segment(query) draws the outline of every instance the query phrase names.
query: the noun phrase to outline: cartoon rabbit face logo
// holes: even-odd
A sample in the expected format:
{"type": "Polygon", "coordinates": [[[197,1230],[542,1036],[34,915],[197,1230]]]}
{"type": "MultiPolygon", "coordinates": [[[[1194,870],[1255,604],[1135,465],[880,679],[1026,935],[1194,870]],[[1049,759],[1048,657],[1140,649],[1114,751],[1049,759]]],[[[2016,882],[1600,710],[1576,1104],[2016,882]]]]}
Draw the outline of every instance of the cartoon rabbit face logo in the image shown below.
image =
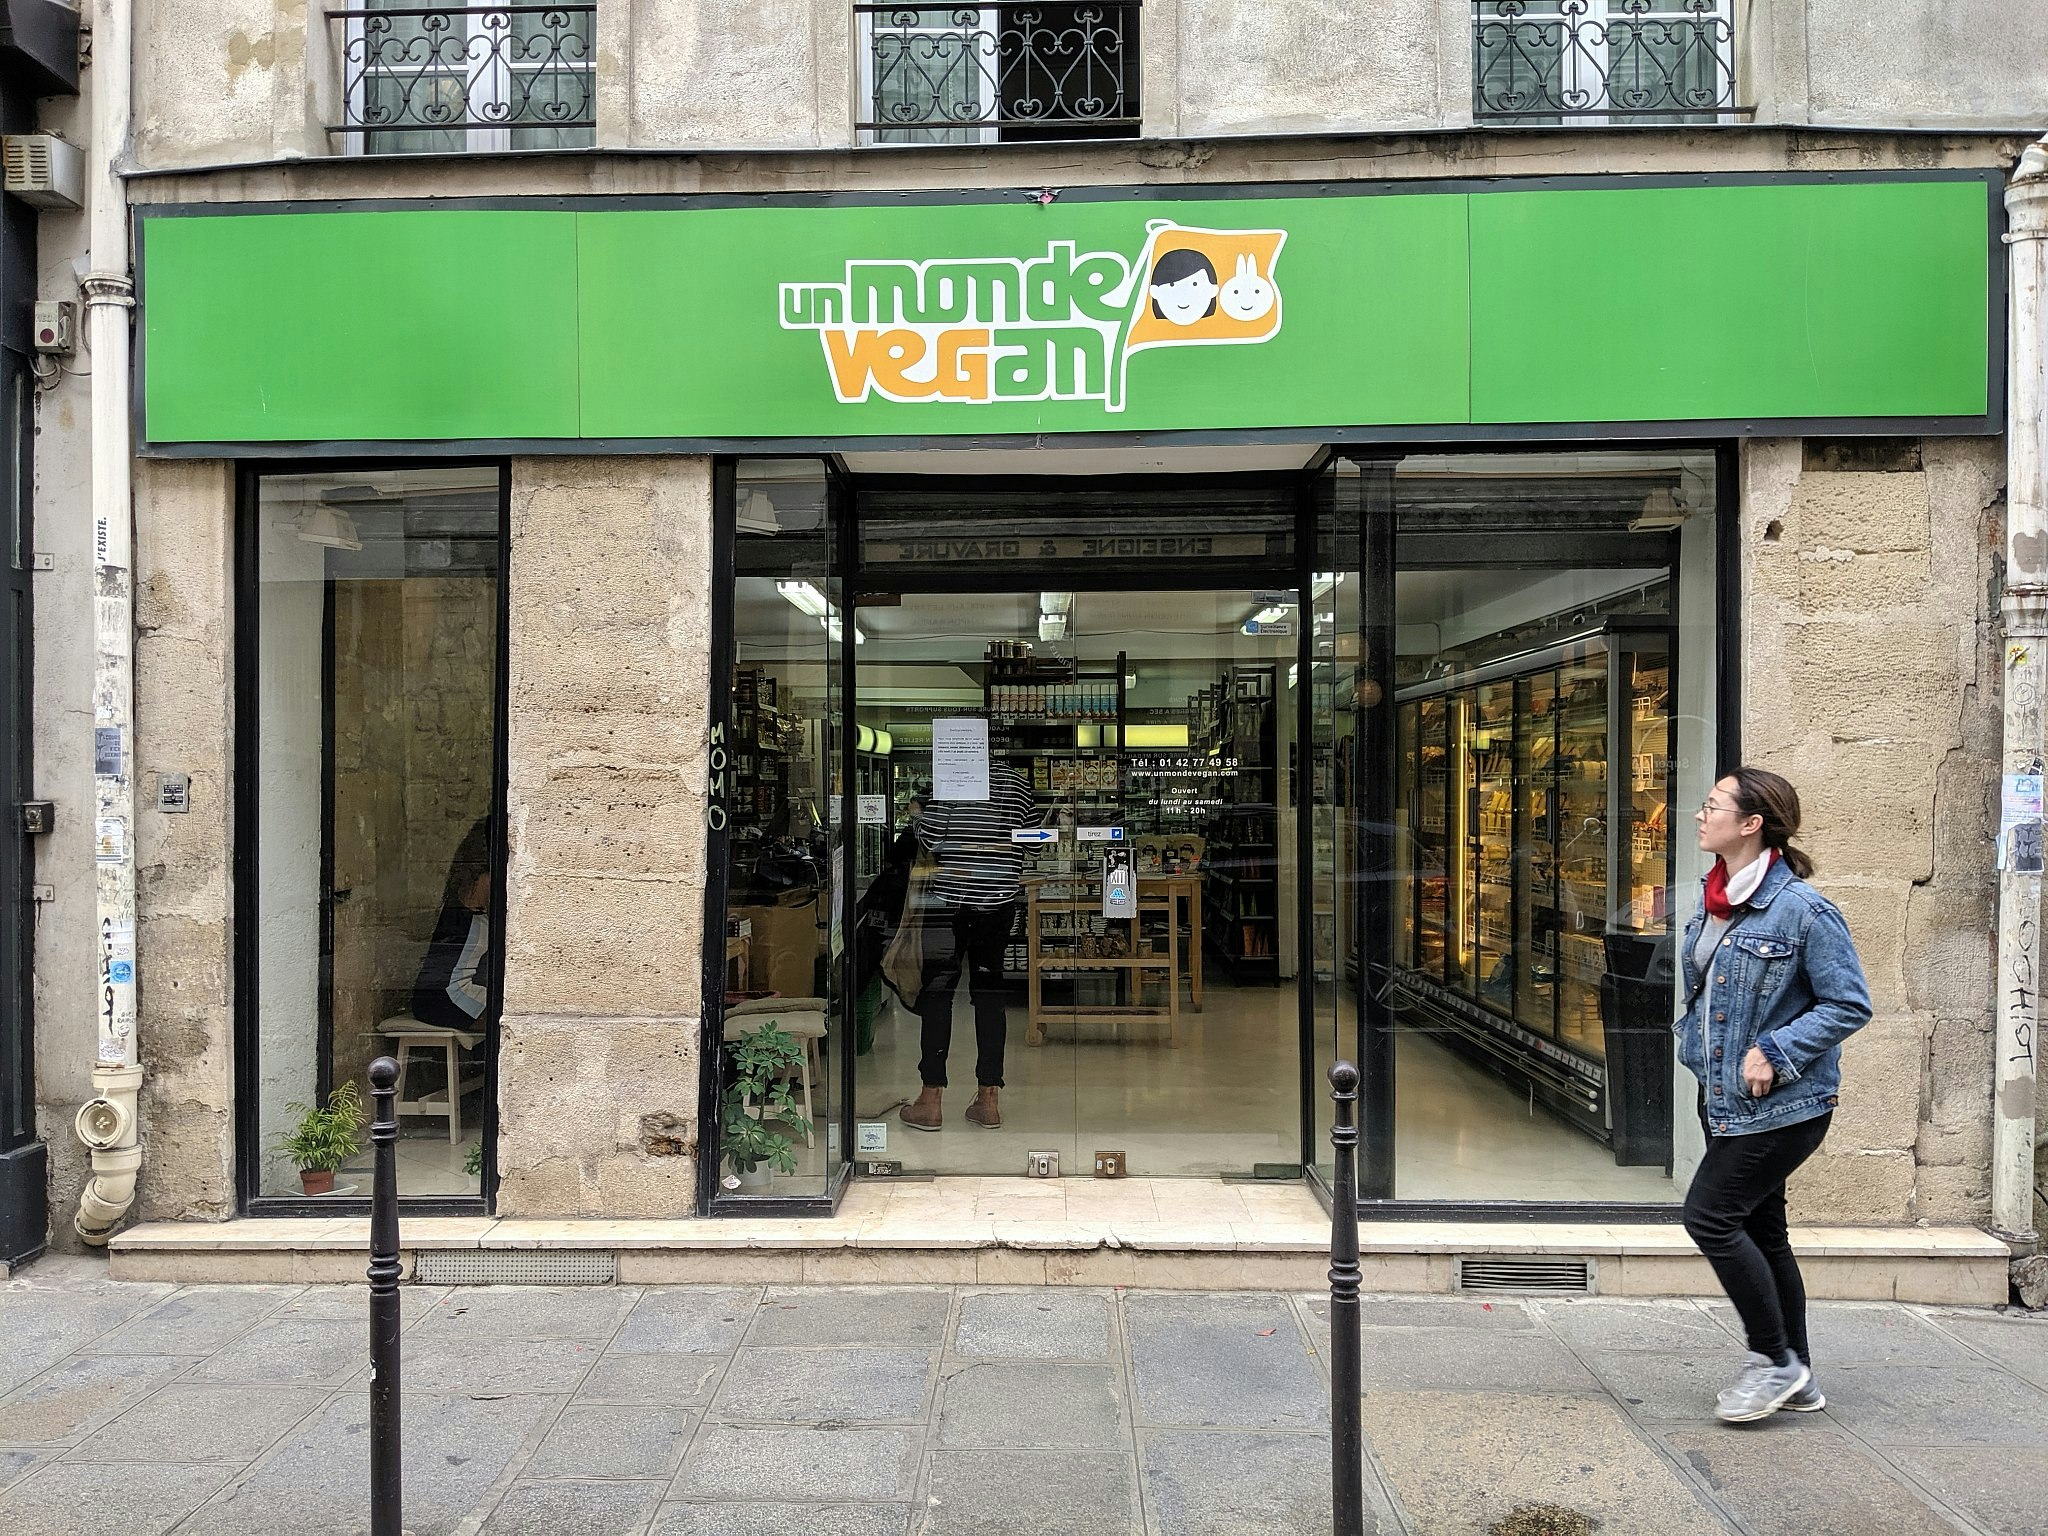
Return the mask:
{"type": "Polygon", "coordinates": [[[1272,310],[1276,297],[1272,283],[1259,275],[1254,257],[1248,254],[1238,257],[1233,275],[1221,286],[1218,302],[1223,312],[1233,320],[1250,322],[1260,320],[1272,310]]]}

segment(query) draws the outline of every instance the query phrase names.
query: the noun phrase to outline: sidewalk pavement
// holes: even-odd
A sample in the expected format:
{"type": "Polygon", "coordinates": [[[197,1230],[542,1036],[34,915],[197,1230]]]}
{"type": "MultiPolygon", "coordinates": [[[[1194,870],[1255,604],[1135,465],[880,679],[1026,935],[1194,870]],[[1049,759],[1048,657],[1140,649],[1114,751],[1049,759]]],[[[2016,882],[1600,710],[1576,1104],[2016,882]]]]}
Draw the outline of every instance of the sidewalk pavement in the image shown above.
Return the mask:
{"type": "MultiPolygon", "coordinates": [[[[1062,1289],[662,1287],[430,1289],[404,1290],[406,1523],[415,1536],[1253,1536],[1329,1532],[1327,1321],[1322,1297],[1062,1289]]],[[[1813,1347],[1829,1410],[1732,1430],[1709,1415],[1742,1354],[1727,1307],[1689,1302],[1368,1297],[1366,1319],[1367,1528],[1384,1536],[1484,1536],[1519,1507],[1548,1503],[1590,1517],[1599,1536],[1930,1536],[1958,1531],[2033,1536],[2048,1530],[2048,1317],[1885,1304],[1816,1307],[1813,1347]]],[[[337,1536],[367,1530],[367,1288],[114,1284],[96,1260],[50,1257],[0,1286],[0,1531],[12,1536],[337,1536]]],[[[1577,1521],[1525,1513],[1522,1529],[1564,1532],[1577,1521]]]]}

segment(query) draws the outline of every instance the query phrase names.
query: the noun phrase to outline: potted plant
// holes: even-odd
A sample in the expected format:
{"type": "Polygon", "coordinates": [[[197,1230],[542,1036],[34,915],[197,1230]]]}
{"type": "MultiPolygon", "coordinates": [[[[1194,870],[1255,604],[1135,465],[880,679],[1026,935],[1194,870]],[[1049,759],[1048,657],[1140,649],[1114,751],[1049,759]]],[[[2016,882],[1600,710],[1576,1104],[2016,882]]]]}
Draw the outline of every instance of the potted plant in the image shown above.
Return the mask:
{"type": "Polygon", "coordinates": [[[809,1136],[811,1124],[800,1112],[789,1075],[806,1070],[800,1042],[772,1022],[733,1042],[727,1056],[731,1074],[722,1098],[722,1149],[741,1188],[765,1188],[772,1170],[791,1175],[798,1171],[791,1136],[769,1126],[778,1121],[798,1135],[809,1136]]]}
{"type": "Polygon", "coordinates": [[[335,1170],[363,1151],[362,1128],[363,1116],[360,1094],[353,1080],[343,1082],[328,1095],[324,1107],[295,1102],[287,1105],[287,1110],[302,1115],[295,1129],[277,1137],[277,1150],[299,1168],[303,1191],[310,1196],[332,1192],[335,1170]]]}

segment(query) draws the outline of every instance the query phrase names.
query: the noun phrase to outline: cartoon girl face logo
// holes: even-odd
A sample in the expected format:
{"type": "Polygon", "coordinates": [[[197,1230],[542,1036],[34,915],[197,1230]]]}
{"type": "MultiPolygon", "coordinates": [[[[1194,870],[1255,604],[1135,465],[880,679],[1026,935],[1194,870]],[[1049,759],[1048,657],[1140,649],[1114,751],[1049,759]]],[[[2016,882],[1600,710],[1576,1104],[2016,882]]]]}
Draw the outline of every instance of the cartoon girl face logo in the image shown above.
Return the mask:
{"type": "Polygon", "coordinates": [[[1149,287],[1152,315],[1179,326],[1189,326],[1215,313],[1219,288],[1214,267],[1205,255],[1182,246],[1160,255],[1153,268],[1149,287]]]}

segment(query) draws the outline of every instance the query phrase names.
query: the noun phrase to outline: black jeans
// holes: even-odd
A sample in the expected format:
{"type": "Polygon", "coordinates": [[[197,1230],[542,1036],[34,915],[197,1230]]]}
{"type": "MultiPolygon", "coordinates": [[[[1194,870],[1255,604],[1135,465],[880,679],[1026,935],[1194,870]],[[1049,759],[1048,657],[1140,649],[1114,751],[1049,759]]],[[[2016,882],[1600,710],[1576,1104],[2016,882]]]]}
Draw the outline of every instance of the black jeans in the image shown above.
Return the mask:
{"type": "Polygon", "coordinates": [[[1746,1328],[1749,1349],[1776,1362],[1789,1350],[1810,1365],[1803,1280],[1788,1238],[1785,1191],[1787,1180],[1820,1146],[1831,1123],[1831,1113],[1778,1129],[1740,1136],[1707,1136],[1707,1148],[1685,1199],[1683,1225],[1712,1266],[1746,1328]]]}
{"type": "Polygon", "coordinates": [[[1014,924],[1015,902],[992,908],[953,908],[950,929],[928,923],[926,956],[917,1007],[921,1022],[920,1079],[925,1086],[947,1086],[947,1060],[952,1036],[954,996],[964,971],[967,976],[975,1015],[977,1083],[984,1087],[1003,1087],[1006,1027],[1004,951],[1014,924]]]}

